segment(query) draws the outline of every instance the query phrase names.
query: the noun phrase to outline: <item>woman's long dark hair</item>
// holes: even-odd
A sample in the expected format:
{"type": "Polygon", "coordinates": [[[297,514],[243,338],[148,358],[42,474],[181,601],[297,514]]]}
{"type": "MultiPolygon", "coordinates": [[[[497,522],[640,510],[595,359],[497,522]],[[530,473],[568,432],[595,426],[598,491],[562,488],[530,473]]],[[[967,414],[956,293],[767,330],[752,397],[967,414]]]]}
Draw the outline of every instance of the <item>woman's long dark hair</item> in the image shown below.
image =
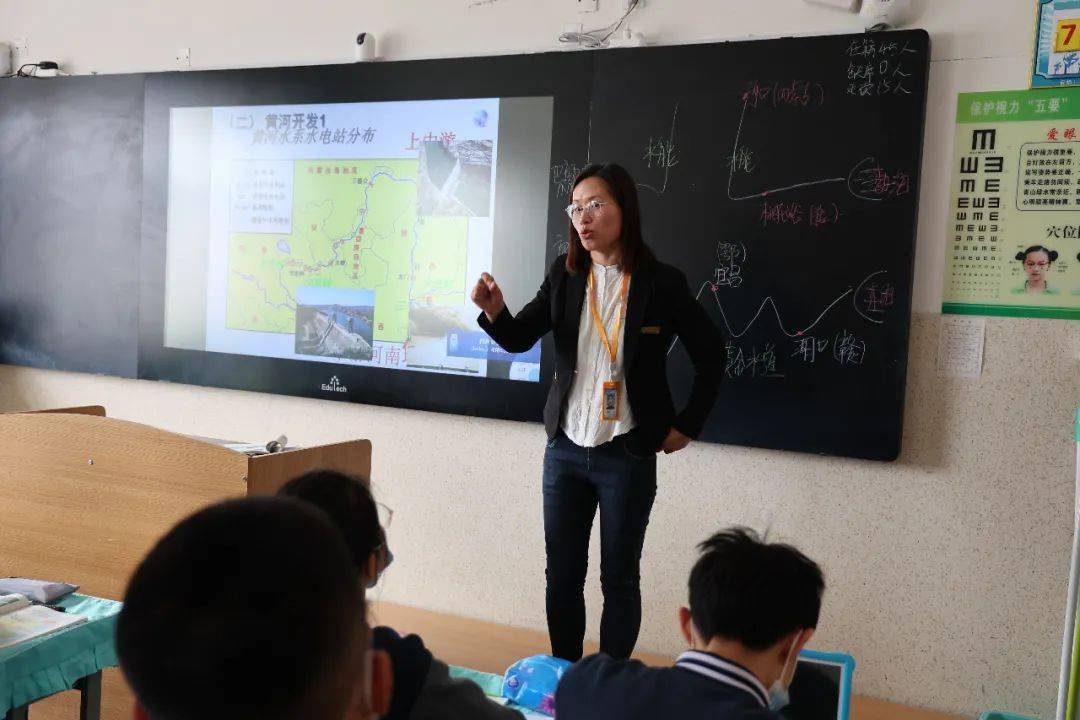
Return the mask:
{"type": "MultiPolygon", "coordinates": [[[[575,178],[571,191],[571,203],[573,190],[583,181],[594,176],[607,183],[622,213],[622,233],[619,241],[622,251],[621,270],[631,273],[655,261],[655,256],[643,240],[638,196],[636,186],[630,174],[620,165],[610,163],[589,165],[575,178]]],[[[566,263],[567,272],[575,275],[579,272],[587,270],[591,263],[590,255],[583,246],[572,219],[569,224],[569,245],[566,263]]]]}

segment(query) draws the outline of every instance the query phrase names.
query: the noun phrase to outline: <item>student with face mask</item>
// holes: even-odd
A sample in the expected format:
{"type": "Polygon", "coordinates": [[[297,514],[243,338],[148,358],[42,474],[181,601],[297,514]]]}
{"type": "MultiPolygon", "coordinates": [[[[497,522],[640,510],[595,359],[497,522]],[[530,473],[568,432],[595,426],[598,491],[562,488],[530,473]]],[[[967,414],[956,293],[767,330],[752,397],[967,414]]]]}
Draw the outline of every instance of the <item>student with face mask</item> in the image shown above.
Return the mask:
{"type": "MultiPolygon", "coordinates": [[[[434,657],[417,635],[401,636],[390,627],[375,627],[372,631],[372,648],[388,655],[392,666],[393,688],[388,711],[381,717],[385,720],[523,720],[520,713],[492,702],[474,682],[451,678],[447,664],[434,657]]],[[[300,499],[315,506],[327,514],[345,539],[358,574],[358,581],[364,588],[373,588],[393,559],[387,543],[386,529],[380,523],[378,506],[366,484],[357,478],[336,471],[318,470],[304,474],[283,486],[278,494],[300,499]]]]}
{"type": "Polygon", "coordinates": [[[824,582],[820,567],[790,545],[765,543],[749,530],[737,528],[718,533],[699,545],[702,553],[691,572],[689,583],[689,607],[678,610],[681,631],[690,649],[683,653],[672,668],[650,668],[637,661],[618,660],[599,654],[580,661],[563,676],[555,696],[558,720],[582,720],[605,717],[635,720],[658,717],[721,720],[762,720],[779,717],[776,713],[788,704],[788,693],[799,653],[813,635],[819,618],[824,582]]]}

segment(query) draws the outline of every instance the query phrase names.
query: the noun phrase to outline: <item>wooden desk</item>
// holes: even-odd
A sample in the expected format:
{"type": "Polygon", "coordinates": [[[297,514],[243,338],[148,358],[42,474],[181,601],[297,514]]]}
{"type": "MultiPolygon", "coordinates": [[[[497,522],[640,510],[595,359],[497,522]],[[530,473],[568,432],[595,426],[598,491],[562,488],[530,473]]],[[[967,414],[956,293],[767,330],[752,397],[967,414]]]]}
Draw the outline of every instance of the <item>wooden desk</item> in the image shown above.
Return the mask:
{"type": "MultiPolygon", "coordinates": [[[[152,545],[180,519],[208,504],[230,497],[273,493],[284,482],[314,467],[338,469],[369,477],[371,442],[357,441],[251,457],[200,440],[137,424],[105,417],[104,407],[93,406],[36,413],[0,413],[0,570],[0,574],[68,580],[80,585],[82,591],[104,598],[121,599],[130,574],[152,545]]],[[[102,676],[102,720],[130,720],[132,697],[118,669],[107,669],[102,676]]],[[[79,707],[77,694],[68,691],[34,704],[33,720],[65,720],[76,716],[79,707]]]]}
{"type": "MultiPolygon", "coordinates": [[[[400,632],[418,634],[438,658],[452,665],[501,674],[514,662],[527,656],[551,652],[548,637],[543,633],[388,603],[372,604],[371,623],[391,626],[400,632]]],[[[852,705],[852,720],[964,720],[959,716],[912,708],[881,700],[855,696],[852,705]]],[[[634,657],[652,665],[672,665],[673,658],[656,654],[638,652],[634,657]]],[[[586,644],[586,654],[597,652],[597,646],[586,644]]]]}

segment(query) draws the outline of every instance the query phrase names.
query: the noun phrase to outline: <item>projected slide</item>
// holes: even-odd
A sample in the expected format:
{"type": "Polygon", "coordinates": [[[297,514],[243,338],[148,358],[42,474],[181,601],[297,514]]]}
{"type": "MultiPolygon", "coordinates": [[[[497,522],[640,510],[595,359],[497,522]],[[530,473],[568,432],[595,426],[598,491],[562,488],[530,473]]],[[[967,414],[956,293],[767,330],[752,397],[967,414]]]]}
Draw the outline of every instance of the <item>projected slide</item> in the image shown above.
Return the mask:
{"type": "MultiPolygon", "coordinates": [[[[523,181],[512,175],[547,172],[551,138],[500,141],[501,107],[517,100],[482,99],[282,106],[174,108],[171,113],[166,345],[208,351],[538,381],[541,349],[511,355],[489,341],[476,324],[468,292],[482,270],[497,269],[496,218],[500,189],[523,181]],[[512,150],[516,157],[505,181],[499,177],[499,155],[512,150]]],[[[537,223],[543,232],[546,194],[534,200],[537,223]]],[[[535,250],[525,250],[543,270],[543,238],[535,250]]],[[[509,229],[505,243],[521,242],[509,229]]]]}

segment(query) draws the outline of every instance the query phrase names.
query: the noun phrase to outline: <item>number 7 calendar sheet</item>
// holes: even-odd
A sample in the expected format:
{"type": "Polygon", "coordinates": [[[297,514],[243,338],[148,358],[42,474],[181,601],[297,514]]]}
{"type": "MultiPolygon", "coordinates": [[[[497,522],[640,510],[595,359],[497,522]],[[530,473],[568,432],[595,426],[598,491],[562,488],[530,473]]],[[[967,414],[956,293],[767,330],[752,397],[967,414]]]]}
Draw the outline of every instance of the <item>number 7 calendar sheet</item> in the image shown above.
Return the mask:
{"type": "Polygon", "coordinates": [[[1080,0],[1037,0],[1036,31],[1032,88],[1055,87],[1080,84],[1080,0]]]}
{"type": "Polygon", "coordinates": [[[943,313],[1080,319],[1080,88],[1060,88],[1055,90],[966,93],[959,95],[947,233],[943,313]]]}

